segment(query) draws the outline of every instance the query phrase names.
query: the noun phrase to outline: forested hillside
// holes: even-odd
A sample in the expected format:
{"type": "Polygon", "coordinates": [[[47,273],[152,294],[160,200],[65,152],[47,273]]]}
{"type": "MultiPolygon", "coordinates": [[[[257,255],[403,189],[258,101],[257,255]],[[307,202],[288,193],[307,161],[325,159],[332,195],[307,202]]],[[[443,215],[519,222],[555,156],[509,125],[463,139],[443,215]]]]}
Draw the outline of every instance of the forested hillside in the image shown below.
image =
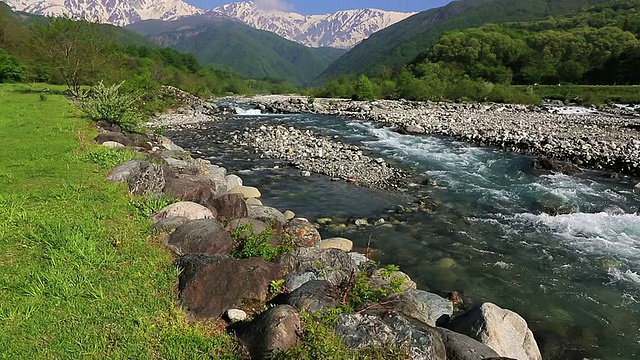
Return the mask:
{"type": "Polygon", "coordinates": [[[570,13],[589,6],[603,2],[606,0],[460,0],[443,7],[422,12],[379,32],[374,34],[333,63],[320,77],[319,81],[342,74],[356,74],[377,75],[385,67],[393,68],[407,63],[437,42],[439,38],[444,32],[481,26],[487,23],[497,23],[532,20],[570,13]]]}

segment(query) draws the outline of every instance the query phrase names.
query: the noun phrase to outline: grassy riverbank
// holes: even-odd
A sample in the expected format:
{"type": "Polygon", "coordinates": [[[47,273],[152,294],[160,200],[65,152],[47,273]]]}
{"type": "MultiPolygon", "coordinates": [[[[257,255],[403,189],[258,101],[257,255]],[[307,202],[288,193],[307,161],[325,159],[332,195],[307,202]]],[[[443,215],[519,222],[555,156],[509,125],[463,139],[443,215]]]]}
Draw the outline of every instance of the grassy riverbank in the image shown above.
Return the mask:
{"type": "Polygon", "coordinates": [[[232,340],[216,331],[214,326],[190,325],[175,303],[176,270],[171,264],[171,257],[149,237],[146,213],[154,206],[143,199],[129,199],[124,187],[107,183],[103,177],[115,153],[96,149],[90,140],[95,135],[89,124],[63,96],[27,91],[43,89],[21,85],[0,85],[0,142],[3,150],[0,159],[0,308],[0,359],[133,358],[137,359],[234,358],[232,340]]]}
{"type": "Polygon", "coordinates": [[[517,89],[529,91],[541,98],[576,102],[580,104],[589,104],[600,105],[608,103],[640,104],[640,86],[604,86],[582,85],[537,85],[535,86],[513,86],[517,89]]]}

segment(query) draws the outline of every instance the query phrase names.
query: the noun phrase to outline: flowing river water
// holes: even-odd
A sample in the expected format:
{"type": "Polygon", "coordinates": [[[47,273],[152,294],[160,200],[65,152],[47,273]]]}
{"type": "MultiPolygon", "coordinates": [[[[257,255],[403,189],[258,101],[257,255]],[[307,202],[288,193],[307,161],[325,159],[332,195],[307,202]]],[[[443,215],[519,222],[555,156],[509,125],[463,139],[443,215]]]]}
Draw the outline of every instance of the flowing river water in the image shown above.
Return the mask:
{"type": "Polygon", "coordinates": [[[342,118],[304,114],[262,116],[256,111],[246,111],[244,115],[168,132],[168,136],[189,151],[240,174],[247,184],[261,188],[265,204],[284,210],[289,209],[312,221],[328,217],[334,221],[321,229],[323,237],[342,236],[352,239],[357,247],[375,249],[374,257],[383,263],[395,263],[424,289],[435,291],[456,290],[475,302],[489,301],[520,313],[538,334],[557,333],[572,343],[567,346],[586,350],[585,356],[604,359],[639,359],[640,353],[640,218],[637,214],[640,203],[640,190],[636,194],[632,180],[617,180],[592,171],[575,178],[562,175],[536,176],[531,172],[531,158],[436,137],[397,134],[390,129],[342,118]],[[362,188],[319,175],[308,177],[276,160],[262,158],[252,150],[230,143],[231,132],[260,126],[264,124],[279,124],[305,129],[364,147],[371,153],[413,173],[416,184],[432,179],[431,186],[421,185],[410,188],[409,192],[428,197],[430,212],[397,211],[406,206],[407,197],[383,191],[362,188]],[[357,218],[385,219],[385,225],[360,227],[352,225],[357,218]]]}

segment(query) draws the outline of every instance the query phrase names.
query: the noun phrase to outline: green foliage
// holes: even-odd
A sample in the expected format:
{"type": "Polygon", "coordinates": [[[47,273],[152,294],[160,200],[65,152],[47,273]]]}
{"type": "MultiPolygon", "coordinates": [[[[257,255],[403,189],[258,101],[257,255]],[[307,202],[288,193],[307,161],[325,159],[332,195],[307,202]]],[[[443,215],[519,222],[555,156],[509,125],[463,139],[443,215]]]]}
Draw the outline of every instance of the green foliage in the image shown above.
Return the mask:
{"type": "Polygon", "coordinates": [[[285,237],[282,244],[274,247],[270,244],[270,240],[274,233],[271,226],[269,226],[259,234],[255,234],[251,223],[244,223],[230,234],[236,243],[235,249],[231,255],[236,258],[241,258],[239,259],[258,257],[266,261],[270,261],[282,254],[289,253],[293,250],[292,243],[289,238],[285,237]]]}
{"type": "Polygon", "coordinates": [[[112,149],[102,146],[95,146],[81,156],[82,160],[95,164],[104,169],[111,169],[122,163],[132,160],[142,158],[141,154],[133,150],[128,149],[124,150],[112,149]]]}
{"type": "Polygon", "coordinates": [[[177,201],[174,199],[163,195],[159,196],[155,195],[147,195],[149,196],[137,197],[133,197],[129,199],[129,203],[135,210],[138,216],[143,219],[148,219],[155,214],[160,210],[177,201]]]}
{"type": "Polygon", "coordinates": [[[4,50],[0,48],[0,83],[7,82],[22,82],[25,78],[25,66],[17,60],[4,50]]]}
{"type": "Polygon", "coordinates": [[[572,85],[564,85],[560,86],[554,85],[540,85],[538,86],[517,86],[516,88],[522,92],[529,92],[540,98],[551,99],[555,99],[565,101],[577,102],[583,104],[595,104],[600,105],[610,103],[625,103],[640,104],[640,92],[637,86],[594,86],[572,85]]]}
{"type": "Polygon", "coordinates": [[[369,101],[375,98],[374,90],[374,86],[372,82],[365,75],[361,75],[354,87],[354,94],[351,98],[355,100],[360,100],[369,101]]]}
{"type": "Polygon", "coordinates": [[[277,280],[272,280],[269,285],[269,292],[272,294],[278,294],[284,292],[286,287],[285,286],[286,283],[284,279],[279,279],[277,280]]]}
{"type": "Polygon", "coordinates": [[[120,90],[123,83],[106,86],[101,80],[96,86],[92,87],[88,94],[80,99],[79,106],[86,114],[90,118],[95,121],[103,120],[114,124],[118,124],[123,129],[129,131],[137,130],[143,119],[142,113],[137,108],[137,104],[139,99],[139,95],[135,93],[126,93],[120,90]]]}

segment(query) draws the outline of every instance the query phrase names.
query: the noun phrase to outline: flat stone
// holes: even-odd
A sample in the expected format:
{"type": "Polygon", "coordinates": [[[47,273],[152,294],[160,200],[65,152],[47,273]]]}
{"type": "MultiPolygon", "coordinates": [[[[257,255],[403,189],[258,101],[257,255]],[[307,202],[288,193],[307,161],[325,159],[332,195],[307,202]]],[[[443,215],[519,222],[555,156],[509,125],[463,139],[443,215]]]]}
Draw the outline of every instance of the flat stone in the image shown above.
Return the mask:
{"type": "Polygon", "coordinates": [[[344,238],[336,237],[334,238],[327,239],[319,241],[319,247],[323,249],[337,249],[341,250],[345,252],[350,252],[353,247],[353,243],[351,240],[344,238]]]}
{"type": "Polygon", "coordinates": [[[261,198],[261,194],[259,190],[258,189],[254,187],[244,186],[240,186],[233,188],[227,192],[234,194],[234,193],[238,194],[242,194],[245,198],[261,198]]]}
{"type": "Polygon", "coordinates": [[[214,216],[208,208],[193,202],[179,202],[167,206],[159,211],[159,212],[152,217],[153,222],[157,222],[164,218],[177,217],[182,217],[189,220],[204,219],[213,219],[214,216]]]}
{"type": "Polygon", "coordinates": [[[112,141],[106,141],[101,144],[104,147],[112,149],[125,148],[125,145],[122,144],[118,142],[112,141]]]}
{"type": "Polygon", "coordinates": [[[246,199],[246,204],[250,206],[263,206],[263,204],[259,199],[253,198],[250,198],[246,199]]]}

